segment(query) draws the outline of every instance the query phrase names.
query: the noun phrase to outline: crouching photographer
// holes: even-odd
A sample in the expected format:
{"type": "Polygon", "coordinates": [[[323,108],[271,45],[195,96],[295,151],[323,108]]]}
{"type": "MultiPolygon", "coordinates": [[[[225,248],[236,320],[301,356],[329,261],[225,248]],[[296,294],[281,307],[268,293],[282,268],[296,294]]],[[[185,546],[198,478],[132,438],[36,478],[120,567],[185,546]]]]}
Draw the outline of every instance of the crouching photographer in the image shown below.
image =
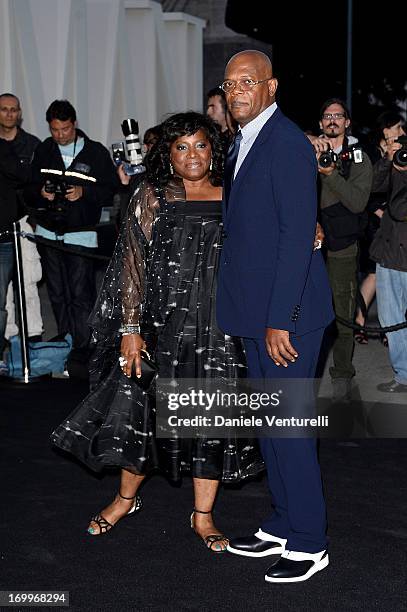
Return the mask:
{"type": "MultiPolygon", "coordinates": [[[[327,247],[327,266],[333,295],[335,314],[347,320],[353,321],[355,312],[357,284],[358,250],[358,239],[363,231],[365,220],[364,212],[370,195],[372,179],[372,167],[369,159],[357,144],[357,139],[349,134],[351,121],[349,112],[344,102],[336,98],[331,98],[322,105],[319,124],[323,134],[318,137],[308,136],[316,152],[320,182],[320,218],[325,234],[325,243],[327,247]]],[[[355,373],[355,369],[352,363],[354,344],[353,329],[336,322],[337,334],[333,348],[333,367],[329,368],[332,380],[334,401],[346,401],[350,400],[351,380],[355,373]]]]}
{"type": "Polygon", "coordinates": [[[100,143],[91,140],[76,126],[76,110],[67,100],[54,100],[47,110],[46,117],[52,135],[37,147],[32,164],[32,182],[24,191],[25,198],[36,227],[35,233],[40,239],[39,247],[45,280],[60,336],[71,333],[73,340],[73,348],[68,360],[68,372],[72,375],[85,376],[87,370],[88,350],[90,334],[87,319],[92,309],[95,296],[93,261],[89,256],[97,246],[96,226],[100,219],[102,206],[111,206],[114,193],[117,189],[117,180],[114,166],[107,149],[100,143]]]}

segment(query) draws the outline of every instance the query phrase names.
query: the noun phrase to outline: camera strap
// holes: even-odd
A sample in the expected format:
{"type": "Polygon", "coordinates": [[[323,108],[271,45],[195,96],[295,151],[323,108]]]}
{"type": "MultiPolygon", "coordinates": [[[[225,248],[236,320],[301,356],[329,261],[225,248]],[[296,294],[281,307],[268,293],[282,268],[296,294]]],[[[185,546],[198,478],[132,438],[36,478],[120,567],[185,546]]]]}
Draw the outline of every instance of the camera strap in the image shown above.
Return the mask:
{"type": "Polygon", "coordinates": [[[74,146],[72,156],[72,160],[68,168],[67,169],[72,165],[75,159],[76,149],[78,137],[77,131],[75,129],[75,135],[74,146]]]}
{"type": "MultiPolygon", "coordinates": [[[[341,164],[340,173],[346,181],[349,178],[352,161],[350,159],[346,160],[341,160],[341,164]]],[[[344,138],[341,152],[347,152],[350,150],[348,136],[345,134],[344,138]]]]}

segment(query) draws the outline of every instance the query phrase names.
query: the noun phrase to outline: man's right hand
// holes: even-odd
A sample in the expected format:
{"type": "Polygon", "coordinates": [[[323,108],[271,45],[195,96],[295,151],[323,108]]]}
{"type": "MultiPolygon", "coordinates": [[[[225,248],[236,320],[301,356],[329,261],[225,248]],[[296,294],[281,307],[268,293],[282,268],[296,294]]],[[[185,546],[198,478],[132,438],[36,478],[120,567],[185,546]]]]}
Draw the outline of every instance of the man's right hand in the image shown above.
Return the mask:
{"type": "MultiPolygon", "coordinates": [[[[322,153],[329,150],[334,148],[333,142],[328,138],[324,136],[316,137],[308,135],[309,140],[313,146],[316,153],[316,157],[317,161],[322,153]]],[[[322,168],[318,163],[318,172],[323,175],[328,176],[335,170],[335,164],[333,163],[326,168],[322,168]]]]}
{"type": "Polygon", "coordinates": [[[121,356],[124,360],[121,365],[123,373],[130,378],[132,373],[132,367],[134,361],[137,378],[141,377],[141,356],[140,354],[142,350],[146,350],[146,344],[141,335],[137,334],[122,335],[121,346],[121,356]]]}
{"type": "Polygon", "coordinates": [[[46,199],[50,201],[53,201],[55,198],[55,193],[49,193],[45,190],[45,186],[44,186],[41,191],[41,196],[46,199]]]}
{"type": "Polygon", "coordinates": [[[315,137],[317,136],[307,135],[316,152],[317,156],[323,152],[329,150],[327,149],[331,148],[331,144],[329,139],[323,136],[315,137]]]}
{"type": "Polygon", "coordinates": [[[393,159],[394,155],[396,151],[402,148],[402,145],[392,139],[387,139],[386,142],[386,156],[391,162],[393,159]]]}

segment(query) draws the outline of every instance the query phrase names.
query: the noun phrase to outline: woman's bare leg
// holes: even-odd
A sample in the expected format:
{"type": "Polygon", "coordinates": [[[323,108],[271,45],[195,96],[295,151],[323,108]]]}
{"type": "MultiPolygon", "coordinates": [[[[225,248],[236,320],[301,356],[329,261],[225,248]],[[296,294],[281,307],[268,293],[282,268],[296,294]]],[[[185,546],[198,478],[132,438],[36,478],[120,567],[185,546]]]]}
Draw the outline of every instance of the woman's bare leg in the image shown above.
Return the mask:
{"type": "MultiPolygon", "coordinates": [[[[219,480],[193,478],[195,501],[195,509],[204,512],[211,512],[214,504],[216,495],[219,485],[219,480]]],[[[193,526],[197,534],[204,539],[209,535],[223,535],[214,525],[211,513],[206,514],[202,514],[195,512],[193,516],[193,526]]],[[[222,551],[226,549],[229,540],[225,537],[221,540],[213,543],[208,547],[214,551],[222,551]]]]}
{"type": "MultiPolygon", "coordinates": [[[[113,502],[104,509],[100,513],[105,520],[112,525],[125,516],[131,508],[134,502],[134,499],[124,499],[117,494],[113,502]]],[[[137,475],[123,469],[121,471],[120,493],[123,497],[134,498],[139,487],[145,476],[143,475],[137,475]]],[[[91,521],[88,528],[88,532],[92,535],[100,535],[100,530],[99,526],[95,521],[91,521]]]]}
{"type": "MultiPolygon", "coordinates": [[[[375,273],[369,273],[365,278],[362,283],[360,287],[360,292],[364,300],[366,306],[366,310],[368,310],[370,305],[373,300],[376,290],[376,277],[375,273]]],[[[360,309],[358,307],[356,318],[355,320],[357,324],[361,325],[365,325],[365,319],[360,309]]]]}

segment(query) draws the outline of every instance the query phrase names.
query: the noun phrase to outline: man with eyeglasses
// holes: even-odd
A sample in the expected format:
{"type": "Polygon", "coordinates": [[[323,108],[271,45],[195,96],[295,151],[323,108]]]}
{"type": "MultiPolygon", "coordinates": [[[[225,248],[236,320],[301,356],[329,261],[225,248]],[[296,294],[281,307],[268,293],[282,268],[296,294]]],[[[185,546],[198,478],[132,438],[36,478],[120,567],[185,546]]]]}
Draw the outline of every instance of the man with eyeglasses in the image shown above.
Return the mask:
{"type": "MultiPolygon", "coordinates": [[[[240,126],[226,159],[224,182],[224,240],[219,269],[217,304],[218,324],[226,333],[243,338],[250,377],[267,385],[267,380],[290,379],[313,379],[325,327],[333,320],[332,301],[325,265],[320,250],[312,251],[317,213],[317,166],[313,149],[302,131],[282,114],[275,101],[277,85],[269,58],[259,51],[244,51],[233,56],[226,66],[224,88],[229,111],[240,126]]],[[[306,580],[327,566],[326,513],[314,438],[263,438],[259,440],[274,504],[274,512],[264,520],[256,534],[232,539],[228,547],[229,552],[249,557],[272,556],[273,563],[266,573],[265,581],[286,583],[306,580]]],[[[300,386],[290,382],[290,389],[300,386]]],[[[292,402],[286,407],[294,409],[292,402]]]]}
{"type": "MultiPolygon", "coordinates": [[[[356,304],[358,259],[358,239],[363,233],[367,217],[365,211],[371,191],[372,177],[372,167],[369,158],[359,149],[358,156],[353,153],[358,140],[349,133],[351,121],[349,112],[344,102],[337,98],[330,98],[321,106],[319,126],[323,133],[318,137],[309,136],[319,161],[321,222],[324,229],[327,249],[327,267],[333,294],[335,314],[351,322],[354,320],[356,304]],[[338,158],[336,162],[321,165],[321,154],[331,150],[338,158]]],[[[351,398],[351,381],[355,374],[355,370],[352,360],[354,348],[354,337],[352,328],[336,322],[337,334],[333,347],[333,364],[330,369],[334,402],[349,402],[351,398]]]]}

